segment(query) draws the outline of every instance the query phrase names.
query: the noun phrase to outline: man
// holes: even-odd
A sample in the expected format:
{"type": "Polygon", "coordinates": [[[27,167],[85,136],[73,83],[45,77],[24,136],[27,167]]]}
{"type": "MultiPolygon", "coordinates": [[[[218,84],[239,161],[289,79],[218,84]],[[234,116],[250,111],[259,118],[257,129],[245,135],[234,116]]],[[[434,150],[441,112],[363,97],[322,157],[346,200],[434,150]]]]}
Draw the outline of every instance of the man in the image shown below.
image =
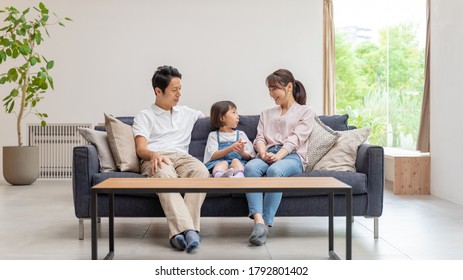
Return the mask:
{"type": "MultiPolygon", "coordinates": [[[[202,112],[183,106],[177,106],[181,95],[181,75],[177,69],[171,66],[159,66],[152,77],[152,84],[155,94],[155,103],[143,110],[135,117],[133,126],[137,155],[142,159],[141,168],[141,173],[146,176],[160,178],[179,178],[189,177],[204,178],[209,177],[209,173],[204,164],[187,153],[191,138],[191,133],[196,120],[205,116],[202,112]]],[[[183,198],[180,193],[157,193],[166,217],[169,229],[170,245],[180,250],[186,250],[189,254],[200,245],[200,238],[198,234],[200,229],[200,210],[206,194],[202,193],[186,193],[183,198]]]]}

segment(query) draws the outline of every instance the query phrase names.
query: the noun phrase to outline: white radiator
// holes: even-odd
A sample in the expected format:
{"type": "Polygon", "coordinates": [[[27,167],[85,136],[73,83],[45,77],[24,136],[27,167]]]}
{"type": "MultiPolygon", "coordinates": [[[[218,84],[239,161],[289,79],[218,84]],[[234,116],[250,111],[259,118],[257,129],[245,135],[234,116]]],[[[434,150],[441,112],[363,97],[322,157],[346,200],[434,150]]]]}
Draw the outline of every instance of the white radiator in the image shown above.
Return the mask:
{"type": "Polygon", "coordinates": [[[39,146],[39,160],[40,164],[39,171],[39,178],[46,179],[64,179],[72,177],[72,161],[73,147],[86,144],[86,142],[77,129],[79,127],[91,128],[91,124],[83,123],[67,123],[57,124],[50,123],[44,127],[39,124],[27,124],[28,132],[29,146],[39,146]]]}

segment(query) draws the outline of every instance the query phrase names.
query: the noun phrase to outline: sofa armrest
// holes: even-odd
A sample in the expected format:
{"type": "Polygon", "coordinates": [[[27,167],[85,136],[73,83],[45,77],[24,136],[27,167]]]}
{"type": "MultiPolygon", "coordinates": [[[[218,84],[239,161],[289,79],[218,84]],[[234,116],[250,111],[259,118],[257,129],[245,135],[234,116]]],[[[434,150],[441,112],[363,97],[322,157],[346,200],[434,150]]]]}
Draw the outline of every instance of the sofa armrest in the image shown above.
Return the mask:
{"type": "Polygon", "coordinates": [[[100,167],[96,147],[92,145],[74,146],[73,153],[72,182],[75,213],[77,218],[86,218],[90,217],[89,206],[91,194],[90,190],[92,186],[92,178],[94,174],[99,173],[100,167]]]}
{"type": "Polygon", "coordinates": [[[378,217],[381,216],[383,207],[384,185],[384,152],[383,147],[369,144],[363,144],[359,146],[357,154],[356,165],[357,172],[363,173],[367,175],[368,197],[368,208],[367,212],[372,216],[378,217]]]}

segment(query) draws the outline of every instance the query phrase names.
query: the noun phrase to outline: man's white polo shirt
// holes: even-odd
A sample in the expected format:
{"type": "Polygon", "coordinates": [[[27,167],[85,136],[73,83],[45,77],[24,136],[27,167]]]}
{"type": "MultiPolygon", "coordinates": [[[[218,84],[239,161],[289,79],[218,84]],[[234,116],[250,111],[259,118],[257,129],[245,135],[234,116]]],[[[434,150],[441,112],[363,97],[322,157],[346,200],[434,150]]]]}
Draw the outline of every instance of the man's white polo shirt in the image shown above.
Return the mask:
{"type": "Polygon", "coordinates": [[[148,148],[153,151],[158,152],[179,152],[188,153],[188,149],[191,139],[191,133],[194,125],[197,120],[206,116],[200,111],[194,110],[186,106],[174,106],[171,111],[167,111],[153,104],[152,105],[138,113],[135,118],[132,128],[135,136],[142,136],[146,138],[148,142],[148,148]]]}

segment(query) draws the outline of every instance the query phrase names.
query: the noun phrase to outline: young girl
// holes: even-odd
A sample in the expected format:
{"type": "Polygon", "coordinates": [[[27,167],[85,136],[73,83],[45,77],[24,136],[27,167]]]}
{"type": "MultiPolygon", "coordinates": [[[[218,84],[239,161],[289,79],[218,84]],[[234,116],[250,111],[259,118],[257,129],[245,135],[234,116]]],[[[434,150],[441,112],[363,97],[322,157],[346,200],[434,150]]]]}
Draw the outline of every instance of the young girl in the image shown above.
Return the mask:
{"type": "Polygon", "coordinates": [[[215,178],[222,177],[244,177],[244,164],[255,156],[255,152],[252,144],[246,135],[243,131],[235,130],[239,122],[239,118],[236,105],[230,101],[219,101],[212,105],[211,110],[211,125],[214,130],[209,134],[204,156],[204,162],[206,166],[215,178]]]}

